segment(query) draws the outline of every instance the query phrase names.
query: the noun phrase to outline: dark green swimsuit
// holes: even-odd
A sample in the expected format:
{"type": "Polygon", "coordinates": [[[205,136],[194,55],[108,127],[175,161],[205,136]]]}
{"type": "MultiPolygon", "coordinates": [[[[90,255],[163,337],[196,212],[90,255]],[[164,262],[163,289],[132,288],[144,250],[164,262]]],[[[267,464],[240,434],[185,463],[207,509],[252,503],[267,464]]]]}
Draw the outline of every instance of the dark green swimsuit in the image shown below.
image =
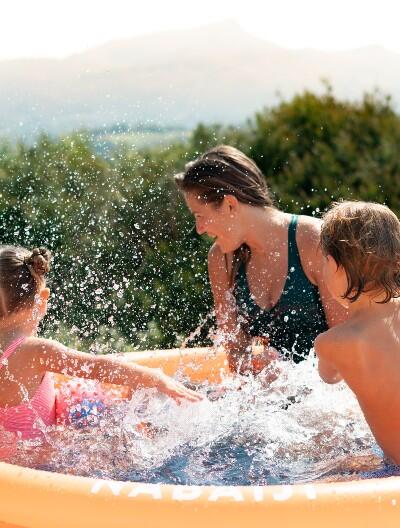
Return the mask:
{"type": "Polygon", "coordinates": [[[244,263],[239,267],[234,291],[239,313],[245,320],[246,329],[251,336],[269,336],[270,344],[286,356],[298,362],[307,357],[317,335],[327,330],[328,328],[318,289],[308,279],[303,270],[296,241],[297,215],[293,215],[288,230],[288,275],[280,298],[275,306],[270,310],[262,310],[255,302],[249,288],[244,263]]]}

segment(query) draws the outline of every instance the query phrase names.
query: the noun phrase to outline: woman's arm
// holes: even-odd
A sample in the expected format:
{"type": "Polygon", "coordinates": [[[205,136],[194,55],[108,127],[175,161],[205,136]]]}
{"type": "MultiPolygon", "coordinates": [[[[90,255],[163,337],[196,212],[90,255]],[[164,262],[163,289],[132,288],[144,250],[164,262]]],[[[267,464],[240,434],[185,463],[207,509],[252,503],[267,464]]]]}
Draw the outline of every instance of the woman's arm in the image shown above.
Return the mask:
{"type": "Polygon", "coordinates": [[[210,249],[208,256],[208,269],[210,282],[213,295],[218,331],[218,335],[215,343],[223,346],[226,351],[230,370],[234,372],[242,372],[249,370],[251,362],[251,338],[244,330],[238,319],[238,315],[236,303],[229,277],[230,271],[227,267],[226,257],[215,243],[210,249]]]}
{"type": "Polygon", "coordinates": [[[268,345],[267,339],[263,338],[262,349],[256,355],[252,356],[252,338],[245,331],[239,320],[236,302],[229,279],[231,269],[228,269],[226,256],[220,251],[219,247],[214,244],[209,251],[208,262],[209,277],[213,294],[218,330],[216,344],[221,344],[226,350],[230,371],[244,374],[251,373],[258,374],[273,362],[281,358],[278,352],[268,345]]]}
{"type": "Polygon", "coordinates": [[[54,372],[69,376],[92,379],[107,383],[129,386],[133,390],[140,388],[155,388],[178,401],[185,399],[191,401],[201,400],[202,396],[188,389],[178,382],[167,376],[158,369],[153,369],[132,363],[125,362],[111,356],[98,356],[69,349],[56,341],[46,339],[32,338],[32,357],[36,367],[41,370],[54,372]]]}

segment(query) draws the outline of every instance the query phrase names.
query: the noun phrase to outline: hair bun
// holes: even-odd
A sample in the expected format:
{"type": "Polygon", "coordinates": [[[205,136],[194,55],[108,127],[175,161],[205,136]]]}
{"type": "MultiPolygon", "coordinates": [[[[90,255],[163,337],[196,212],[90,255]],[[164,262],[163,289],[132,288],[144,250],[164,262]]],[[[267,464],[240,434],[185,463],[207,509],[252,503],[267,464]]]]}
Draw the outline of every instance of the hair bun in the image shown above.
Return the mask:
{"type": "Polygon", "coordinates": [[[49,272],[50,268],[50,263],[51,255],[50,251],[43,247],[33,249],[31,255],[25,258],[25,262],[33,273],[40,276],[44,275],[49,272]]]}

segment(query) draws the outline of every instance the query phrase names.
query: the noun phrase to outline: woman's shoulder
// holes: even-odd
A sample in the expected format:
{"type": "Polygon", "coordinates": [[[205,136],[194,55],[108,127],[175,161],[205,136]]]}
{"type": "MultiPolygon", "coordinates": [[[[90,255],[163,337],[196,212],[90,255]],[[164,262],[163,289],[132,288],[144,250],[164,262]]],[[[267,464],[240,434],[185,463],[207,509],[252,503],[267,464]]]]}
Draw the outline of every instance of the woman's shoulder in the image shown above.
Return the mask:
{"type": "Polygon", "coordinates": [[[305,215],[298,215],[297,234],[297,240],[299,244],[303,243],[307,245],[312,244],[316,246],[319,245],[320,237],[322,222],[320,219],[305,215]]]}
{"type": "Polygon", "coordinates": [[[298,218],[298,224],[296,234],[296,240],[303,268],[309,279],[315,284],[319,282],[318,277],[322,268],[322,264],[320,244],[320,237],[322,221],[316,218],[304,215],[300,215],[298,218]]]}

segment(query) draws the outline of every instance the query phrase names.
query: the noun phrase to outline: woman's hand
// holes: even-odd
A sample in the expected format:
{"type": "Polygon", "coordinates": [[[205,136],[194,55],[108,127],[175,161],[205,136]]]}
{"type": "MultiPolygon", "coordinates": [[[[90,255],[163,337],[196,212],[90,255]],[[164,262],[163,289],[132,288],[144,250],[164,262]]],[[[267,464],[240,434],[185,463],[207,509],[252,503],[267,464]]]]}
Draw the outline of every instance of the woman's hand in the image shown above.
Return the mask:
{"type": "Polygon", "coordinates": [[[277,350],[267,344],[262,346],[262,350],[257,353],[253,353],[251,357],[251,369],[253,374],[256,375],[268,367],[273,363],[281,359],[281,357],[277,350]]]}
{"type": "Polygon", "coordinates": [[[271,365],[276,363],[281,357],[278,351],[273,347],[269,346],[267,337],[263,337],[256,340],[258,344],[247,347],[245,351],[233,353],[231,350],[227,351],[229,367],[232,372],[242,375],[247,375],[252,374],[255,376],[271,365]]]}
{"type": "Polygon", "coordinates": [[[151,385],[159,390],[159,391],[175,400],[179,405],[182,400],[185,400],[193,402],[197,402],[203,400],[204,396],[192,390],[187,388],[182,384],[176,381],[172,378],[166,375],[159,369],[154,369],[154,384],[151,385]]]}
{"type": "Polygon", "coordinates": [[[283,363],[279,354],[275,349],[271,349],[275,352],[269,354],[275,356],[270,362],[266,364],[262,370],[257,374],[257,378],[261,381],[262,385],[267,386],[274,381],[279,377],[283,370],[283,363]]]}

